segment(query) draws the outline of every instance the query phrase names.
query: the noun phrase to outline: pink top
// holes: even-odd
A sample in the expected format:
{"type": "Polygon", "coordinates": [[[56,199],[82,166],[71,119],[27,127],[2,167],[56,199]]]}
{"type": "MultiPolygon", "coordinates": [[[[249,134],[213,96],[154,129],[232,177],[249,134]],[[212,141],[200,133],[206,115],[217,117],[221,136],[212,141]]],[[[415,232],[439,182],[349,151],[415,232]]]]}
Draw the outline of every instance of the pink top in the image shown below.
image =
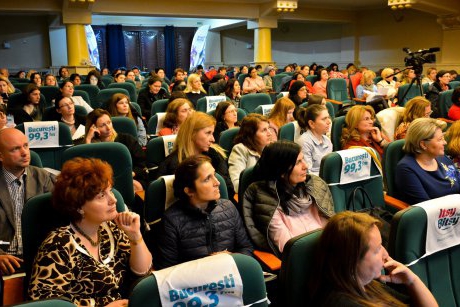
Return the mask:
{"type": "Polygon", "coordinates": [[[320,95],[326,98],[327,98],[326,86],[327,82],[328,81],[322,82],[324,81],[316,81],[313,86],[313,88],[315,92],[315,94],[320,95]]]}
{"type": "Polygon", "coordinates": [[[269,234],[270,238],[277,246],[280,252],[282,252],[287,241],[296,236],[319,228],[323,228],[327,224],[327,219],[320,215],[314,201],[308,209],[300,213],[291,213],[291,215],[286,215],[279,206],[275,212],[269,225],[269,234]]]}
{"type": "Polygon", "coordinates": [[[254,79],[250,77],[246,77],[243,84],[243,92],[246,93],[251,93],[264,92],[265,90],[265,84],[262,78],[263,77],[258,76],[254,79]]]}

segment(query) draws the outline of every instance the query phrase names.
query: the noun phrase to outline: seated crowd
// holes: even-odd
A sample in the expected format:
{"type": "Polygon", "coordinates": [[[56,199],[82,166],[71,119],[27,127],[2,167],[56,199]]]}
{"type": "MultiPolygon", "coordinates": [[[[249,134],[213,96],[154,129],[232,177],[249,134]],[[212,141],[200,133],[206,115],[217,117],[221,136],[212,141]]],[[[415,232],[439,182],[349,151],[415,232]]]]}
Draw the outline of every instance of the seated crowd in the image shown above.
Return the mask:
{"type": "Polygon", "coordinates": [[[288,64],[283,70],[282,84],[276,84],[277,69],[270,65],[264,71],[248,66],[212,69],[207,72],[200,65],[190,74],[178,67],[170,81],[163,68],[157,68],[147,76],[138,69],[94,70],[86,76],[72,74],[63,66],[56,77],[33,72],[29,75],[30,83],[17,90],[15,79],[2,69],[0,79],[0,158],[2,169],[0,180],[0,241],[9,243],[0,247],[0,271],[4,276],[24,270],[21,214],[25,203],[34,196],[51,192],[53,209],[69,219],[69,224],[50,232],[37,251],[28,286],[28,298],[32,300],[63,296],[79,306],[126,306],[132,281],[153,271],[219,253],[239,253],[254,257],[254,249],[281,256],[288,241],[296,236],[318,229],[324,229],[319,248],[318,281],[307,291],[316,305],[333,306],[342,303],[347,306],[394,305],[424,301],[424,306],[437,306],[436,301],[424,284],[409,268],[390,258],[382,244],[379,230],[380,222],[364,214],[336,211],[328,184],[320,177],[323,158],[334,151],[365,146],[380,165],[387,147],[395,140],[404,140],[404,155],[395,168],[396,197],[409,205],[451,194],[460,194],[460,123],[454,122],[444,135],[447,125],[460,118],[460,86],[452,90],[452,106],[446,115],[451,119],[440,119],[442,93],[451,89],[451,72],[430,68],[422,82],[428,83],[426,95],[413,97],[405,104],[398,102],[398,88],[414,79],[412,69],[404,69],[398,75],[393,68],[384,68],[378,74],[365,68],[358,69],[352,63],[342,72],[334,62],[329,67],[288,64]],[[133,187],[138,201],[142,202],[153,179],[174,175],[172,186],[173,203],[164,210],[157,232],[149,231],[142,220],[144,211],[135,207],[119,212],[113,192],[116,166],[95,158],[74,158],[64,163],[57,176],[32,164],[28,137],[14,127],[25,123],[51,120],[61,122],[70,130],[74,145],[113,142],[124,144],[131,158],[133,187]],[[169,154],[151,170],[147,168],[149,142],[155,138],[176,138],[169,154]],[[347,106],[328,98],[328,81],[338,78],[345,79],[357,102],[347,106]],[[88,87],[97,92],[107,88],[117,88],[117,83],[132,83],[136,100],[124,91],[115,93],[103,101],[93,101],[90,95],[73,94],[88,87]],[[271,96],[273,104],[267,112],[242,109],[242,102],[248,94],[271,96]],[[127,117],[135,128],[136,136],[115,128],[115,117],[127,117]],[[391,136],[379,116],[390,109],[398,114],[392,124],[391,136]],[[288,125],[294,125],[295,135],[291,140],[281,140],[281,130],[288,125]],[[383,282],[407,285],[409,295],[401,294],[383,282]],[[241,173],[252,169],[254,181],[243,187],[241,173]],[[341,114],[344,125],[333,131],[333,120],[341,114]],[[225,146],[223,135],[234,132],[230,149],[225,146]],[[45,87],[55,87],[55,96],[44,97],[45,87]],[[206,113],[201,111],[200,99],[206,99],[206,113]],[[331,111],[331,104],[341,109],[338,114],[331,111]],[[361,242],[350,252],[351,241],[361,242]],[[155,236],[155,240],[144,240],[144,236],[155,236]],[[222,188],[228,193],[228,200],[223,197],[222,188]],[[220,101],[212,105],[210,96],[220,101]],[[334,138],[338,141],[340,148],[335,148],[334,138]],[[389,275],[380,275],[383,268],[389,275]],[[335,276],[338,270],[345,276],[335,276]],[[276,87],[285,93],[276,93],[276,87]]]}

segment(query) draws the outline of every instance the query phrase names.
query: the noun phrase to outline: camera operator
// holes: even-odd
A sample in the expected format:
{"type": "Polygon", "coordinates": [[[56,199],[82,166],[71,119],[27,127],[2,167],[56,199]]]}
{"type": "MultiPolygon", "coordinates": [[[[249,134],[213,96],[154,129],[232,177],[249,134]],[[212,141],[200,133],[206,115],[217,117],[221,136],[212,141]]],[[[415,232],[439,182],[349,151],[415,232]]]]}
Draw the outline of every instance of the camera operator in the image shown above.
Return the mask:
{"type": "Polygon", "coordinates": [[[436,76],[436,81],[430,85],[426,94],[426,98],[431,102],[431,108],[433,112],[431,117],[435,118],[440,117],[439,110],[439,97],[440,93],[446,91],[450,89],[449,83],[451,79],[450,72],[445,70],[440,70],[436,76]]]}

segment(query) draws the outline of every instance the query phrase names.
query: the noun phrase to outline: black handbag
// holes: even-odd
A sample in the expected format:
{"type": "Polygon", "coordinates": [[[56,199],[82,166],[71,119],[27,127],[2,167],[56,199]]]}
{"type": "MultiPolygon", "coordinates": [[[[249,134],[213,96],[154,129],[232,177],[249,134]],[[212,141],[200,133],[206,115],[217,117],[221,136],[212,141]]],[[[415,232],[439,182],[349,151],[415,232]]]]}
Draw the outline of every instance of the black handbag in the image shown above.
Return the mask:
{"type": "Polygon", "coordinates": [[[375,218],[379,220],[381,224],[380,230],[382,238],[382,245],[387,249],[388,245],[390,235],[391,221],[393,217],[392,213],[380,207],[376,207],[373,203],[371,199],[368,194],[363,187],[356,187],[353,191],[349,198],[347,208],[348,210],[356,212],[366,213],[375,218]],[[363,209],[357,211],[355,205],[358,200],[356,195],[361,191],[361,195],[362,205],[363,209]],[[366,202],[370,203],[367,207],[366,202]]]}

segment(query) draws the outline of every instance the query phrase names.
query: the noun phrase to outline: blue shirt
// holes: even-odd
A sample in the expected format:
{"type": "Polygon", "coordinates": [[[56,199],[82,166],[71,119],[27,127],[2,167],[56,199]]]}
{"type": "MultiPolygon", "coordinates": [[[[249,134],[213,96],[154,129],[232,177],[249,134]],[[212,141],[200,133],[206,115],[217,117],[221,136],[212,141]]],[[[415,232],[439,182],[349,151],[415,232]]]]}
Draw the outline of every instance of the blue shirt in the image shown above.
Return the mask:
{"type": "Polygon", "coordinates": [[[436,158],[438,165],[438,169],[434,171],[427,171],[421,168],[413,155],[406,155],[398,164],[396,168],[395,180],[397,193],[397,197],[401,200],[410,204],[416,204],[428,200],[452,194],[460,193],[460,176],[452,161],[444,155],[436,158]]]}

